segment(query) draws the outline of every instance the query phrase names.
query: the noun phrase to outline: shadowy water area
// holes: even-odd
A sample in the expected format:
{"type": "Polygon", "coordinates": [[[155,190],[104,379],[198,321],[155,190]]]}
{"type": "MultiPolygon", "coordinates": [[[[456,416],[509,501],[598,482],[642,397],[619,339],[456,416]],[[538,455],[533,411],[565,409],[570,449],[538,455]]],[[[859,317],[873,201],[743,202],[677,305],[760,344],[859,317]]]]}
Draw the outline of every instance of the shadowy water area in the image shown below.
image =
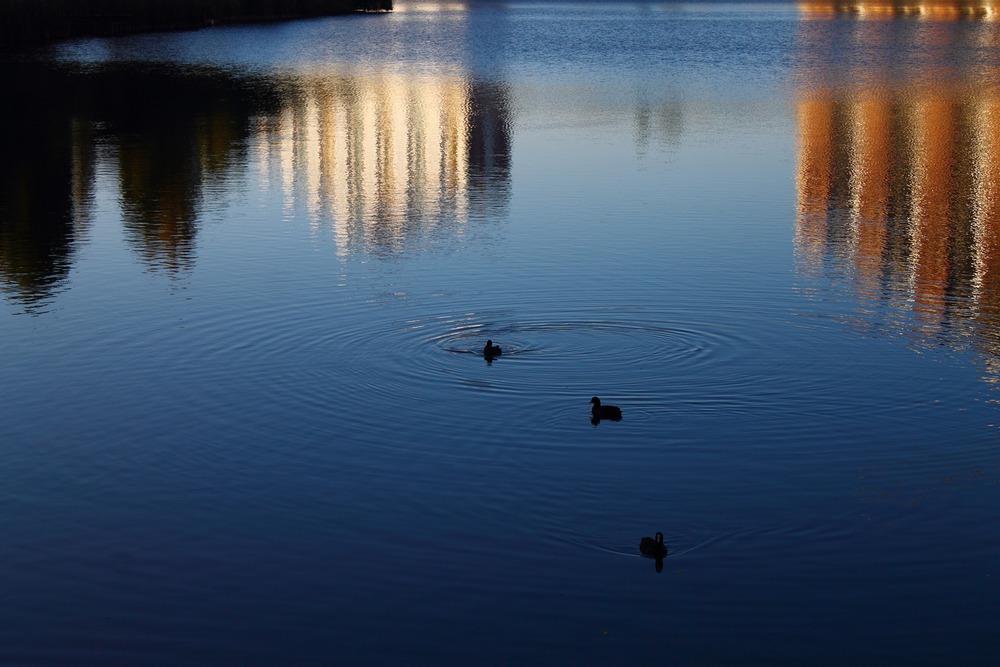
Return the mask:
{"type": "Polygon", "coordinates": [[[1000,28],[995,5],[435,3],[406,0],[388,14],[67,42],[0,61],[0,441],[0,664],[507,664],[529,662],[732,664],[991,665],[1000,660],[1000,538],[993,528],[1000,518],[1000,28]],[[642,557],[639,542],[662,531],[666,556],[642,557]],[[622,411],[592,415],[591,396],[622,411]]]}

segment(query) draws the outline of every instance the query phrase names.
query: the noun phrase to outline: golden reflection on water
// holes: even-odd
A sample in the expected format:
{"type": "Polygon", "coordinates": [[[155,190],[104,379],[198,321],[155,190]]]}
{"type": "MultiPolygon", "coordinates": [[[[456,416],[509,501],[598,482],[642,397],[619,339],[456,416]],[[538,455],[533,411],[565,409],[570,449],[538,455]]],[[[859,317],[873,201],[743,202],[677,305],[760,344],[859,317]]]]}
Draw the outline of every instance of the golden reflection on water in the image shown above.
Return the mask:
{"type": "Polygon", "coordinates": [[[481,83],[455,76],[417,77],[400,74],[382,73],[353,76],[320,74],[298,78],[295,92],[277,117],[258,133],[259,153],[251,159],[259,166],[263,179],[280,182],[285,209],[290,212],[304,207],[316,232],[329,228],[341,255],[356,247],[394,251],[430,226],[446,225],[459,236],[478,205],[495,212],[507,205],[510,143],[507,93],[502,85],[481,83]]]}
{"type": "MultiPolygon", "coordinates": [[[[919,344],[943,344],[963,349],[971,343],[986,352],[989,367],[999,367],[1000,295],[1000,88],[981,76],[993,64],[971,60],[959,68],[929,59],[891,64],[879,59],[847,63],[848,74],[831,72],[804,57],[796,103],[798,131],[796,244],[800,270],[808,274],[829,273],[851,281],[856,291],[871,308],[881,304],[912,315],[907,331],[915,331],[919,344]]],[[[869,33],[861,24],[843,39],[878,38],[880,48],[893,52],[892,32],[869,33]]],[[[815,33],[804,31],[801,47],[806,55],[815,33]]],[[[911,40],[921,36],[908,31],[897,38],[911,40]]],[[[957,42],[968,37],[962,31],[950,33],[957,42]]]]}

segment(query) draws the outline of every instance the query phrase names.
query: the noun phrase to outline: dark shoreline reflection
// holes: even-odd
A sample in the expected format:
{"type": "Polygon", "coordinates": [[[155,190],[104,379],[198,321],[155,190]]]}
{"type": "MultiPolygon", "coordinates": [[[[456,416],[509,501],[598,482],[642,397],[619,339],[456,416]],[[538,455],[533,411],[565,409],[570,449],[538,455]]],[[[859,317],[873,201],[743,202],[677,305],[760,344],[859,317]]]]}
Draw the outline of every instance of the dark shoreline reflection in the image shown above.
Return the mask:
{"type": "Polygon", "coordinates": [[[85,242],[93,211],[94,183],[99,161],[110,160],[117,174],[126,236],[147,267],[172,273],[190,268],[206,184],[225,182],[245,160],[252,117],[275,113],[280,99],[263,80],[233,76],[213,69],[113,65],[87,70],[38,62],[4,63],[0,83],[9,101],[2,123],[5,143],[12,151],[0,168],[0,281],[17,300],[30,306],[48,300],[66,280],[77,247],[85,242]]]}
{"type": "Polygon", "coordinates": [[[895,21],[854,21],[846,31],[823,30],[804,22],[800,45],[803,63],[797,100],[798,141],[796,246],[799,272],[849,284],[862,301],[860,324],[878,329],[901,330],[917,338],[917,344],[979,349],[992,375],[1000,370],[1000,81],[995,81],[996,56],[987,51],[961,69],[949,68],[932,57],[909,61],[905,56],[867,59],[838,72],[811,66],[810,49],[837,50],[839,40],[857,40],[877,53],[904,53],[910,41],[934,39],[942,54],[953,44],[969,40],[977,24],[962,20],[949,23],[904,20],[906,31],[895,21]]]}
{"type": "Polygon", "coordinates": [[[0,284],[30,311],[58,290],[68,275],[77,244],[86,235],[93,182],[94,149],[90,124],[78,108],[58,109],[51,113],[39,113],[48,103],[38,104],[55,93],[62,99],[73,79],[65,71],[27,63],[14,63],[0,67],[0,87],[6,96],[3,107],[6,117],[0,128],[0,139],[6,148],[5,159],[0,160],[0,284]]]}
{"type": "Polygon", "coordinates": [[[196,238],[209,198],[234,187],[250,165],[264,165],[263,179],[279,187],[286,206],[305,206],[316,229],[331,228],[341,255],[357,249],[378,255],[395,254],[429,233],[461,238],[471,217],[502,215],[510,198],[510,96],[505,83],[451,76],[426,77],[333,71],[281,79],[232,73],[218,68],[119,63],[84,68],[40,62],[0,64],[0,82],[8,100],[2,121],[5,142],[11,152],[0,168],[0,285],[30,311],[50,299],[64,285],[93,214],[94,185],[99,162],[106,162],[117,178],[125,236],[148,269],[174,275],[190,270],[196,255],[196,238]]]}
{"type": "Polygon", "coordinates": [[[246,163],[253,118],[275,114],[280,107],[280,98],[265,80],[237,77],[214,70],[111,67],[91,76],[109,103],[102,105],[98,117],[103,126],[104,142],[114,145],[117,156],[122,215],[127,238],[149,268],[174,273],[188,270],[194,261],[195,239],[208,185],[221,190],[246,163]]]}

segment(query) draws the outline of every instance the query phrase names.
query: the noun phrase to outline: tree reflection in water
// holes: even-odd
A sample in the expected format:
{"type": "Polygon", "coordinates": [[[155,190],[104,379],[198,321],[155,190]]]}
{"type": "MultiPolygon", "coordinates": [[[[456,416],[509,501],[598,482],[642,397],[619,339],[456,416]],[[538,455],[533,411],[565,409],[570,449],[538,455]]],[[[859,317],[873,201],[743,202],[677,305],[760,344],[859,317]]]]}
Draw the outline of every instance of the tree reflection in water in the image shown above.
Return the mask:
{"type": "Polygon", "coordinates": [[[98,160],[108,163],[102,171],[116,173],[125,237],[149,270],[176,276],[192,268],[197,233],[212,196],[227,192],[250,164],[264,165],[264,179],[278,185],[288,206],[306,205],[315,228],[331,230],[341,253],[358,248],[373,254],[395,253],[429,235],[461,236],[470,217],[503,210],[509,197],[510,131],[508,92],[503,84],[452,77],[415,80],[393,75],[375,76],[329,72],[280,80],[204,67],[117,63],[86,69],[40,62],[5,66],[0,77],[10,100],[2,123],[3,141],[16,158],[0,164],[0,284],[30,311],[47,301],[64,286],[77,249],[84,241],[92,212],[98,160]]]}

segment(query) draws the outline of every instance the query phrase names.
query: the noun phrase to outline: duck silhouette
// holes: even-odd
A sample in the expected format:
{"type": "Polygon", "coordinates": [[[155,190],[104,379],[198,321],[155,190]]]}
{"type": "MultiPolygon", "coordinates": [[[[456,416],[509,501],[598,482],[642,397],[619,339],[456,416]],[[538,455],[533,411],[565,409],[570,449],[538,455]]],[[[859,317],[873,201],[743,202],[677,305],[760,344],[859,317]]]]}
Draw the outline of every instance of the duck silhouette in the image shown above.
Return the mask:
{"type": "Polygon", "coordinates": [[[493,357],[502,355],[502,348],[498,345],[493,345],[493,340],[487,340],[486,344],[483,350],[484,357],[493,357]]]}
{"type": "Polygon", "coordinates": [[[640,543],[639,548],[641,555],[657,558],[662,558],[667,555],[668,549],[664,543],[664,538],[662,532],[657,532],[654,537],[642,537],[640,543]]]}
{"type": "Polygon", "coordinates": [[[655,538],[647,537],[641,538],[639,548],[640,553],[645,557],[655,559],[655,569],[657,573],[661,573],[663,566],[663,559],[668,555],[668,549],[663,541],[663,534],[657,531],[655,538]]]}
{"type": "Polygon", "coordinates": [[[595,396],[591,399],[592,407],[592,421],[598,421],[601,419],[608,419],[616,421],[623,419],[621,409],[615,406],[607,405],[602,405],[600,399],[595,396]]]}

